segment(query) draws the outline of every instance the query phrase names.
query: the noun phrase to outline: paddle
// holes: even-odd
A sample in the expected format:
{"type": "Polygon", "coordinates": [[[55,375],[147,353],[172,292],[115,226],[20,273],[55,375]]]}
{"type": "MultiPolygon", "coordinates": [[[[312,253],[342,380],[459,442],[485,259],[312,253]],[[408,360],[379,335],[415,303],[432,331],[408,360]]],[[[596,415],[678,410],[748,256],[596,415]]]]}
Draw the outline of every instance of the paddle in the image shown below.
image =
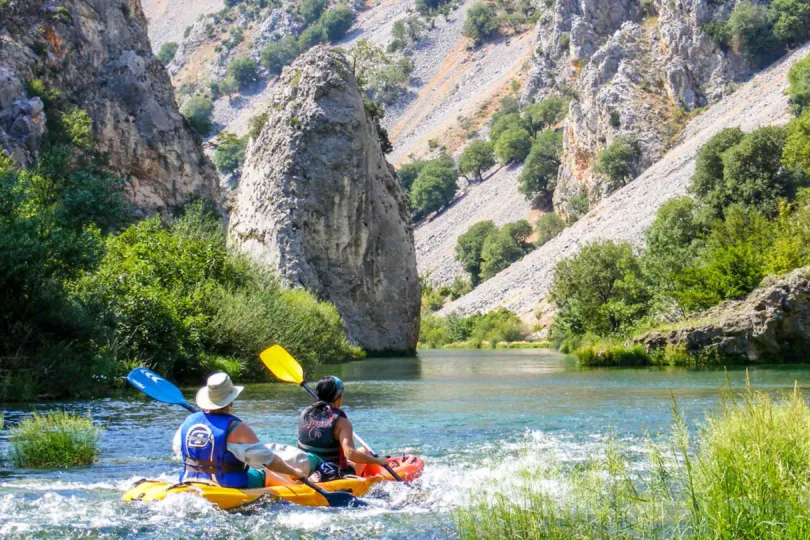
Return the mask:
{"type": "MultiPolygon", "coordinates": [[[[261,352],[260,357],[265,367],[269,370],[281,381],[296,384],[302,387],[312,396],[317,400],[320,400],[315,393],[307,384],[304,378],[302,366],[280,345],[276,344],[261,352]]],[[[354,433],[355,439],[370,453],[376,458],[378,455],[358,434],[354,433]]],[[[389,464],[384,467],[393,477],[397,482],[405,482],[393,469],[389,464]]]]}
{"type": "MultiPolygon", "coordinates": [[[[143,367],[139,367],[132,370],[127,376],[127,380],[136,388],[148,396],[163,403],[179,405],[191,412],[198,412],[195,408],[186,402],[180,390],[173,384],[154,372],[143,367]]],[[[345,507],[349,506],[358,507],[368,506],[365,502],[346,492],[328,492],[312,483],[306,478],[301,478],[301,482],[318,493],[326,499],[330,507],[345,507]]]]}

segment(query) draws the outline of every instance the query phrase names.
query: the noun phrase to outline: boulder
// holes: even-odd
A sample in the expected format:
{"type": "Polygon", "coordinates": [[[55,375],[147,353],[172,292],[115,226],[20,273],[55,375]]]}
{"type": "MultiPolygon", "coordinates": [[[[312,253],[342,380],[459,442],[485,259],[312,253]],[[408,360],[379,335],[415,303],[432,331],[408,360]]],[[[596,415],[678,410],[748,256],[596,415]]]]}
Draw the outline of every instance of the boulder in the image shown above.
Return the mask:
{"type": "Polygon", "coordinates": [[[348,338],[371,353],[414,352],[418,337],[421,296],[413,238],[405,195],[382,151],[374,122],[365,109],[359,87],[343,54],[324,47],[313,48],[284,70],[267,111],[270,118],[259,136],[250,143],[229,226],[229,240],[248,256],[276,268],[285,283],[300,286],[333,303],[343,317],[348,338]]]}

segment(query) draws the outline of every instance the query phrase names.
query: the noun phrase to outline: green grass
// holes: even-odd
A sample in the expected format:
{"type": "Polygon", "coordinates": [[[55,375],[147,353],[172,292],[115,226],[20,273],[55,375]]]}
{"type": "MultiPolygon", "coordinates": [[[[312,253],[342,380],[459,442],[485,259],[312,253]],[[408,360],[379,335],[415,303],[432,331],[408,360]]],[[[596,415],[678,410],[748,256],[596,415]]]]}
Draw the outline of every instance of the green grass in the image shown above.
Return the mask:
{"type": "Polygon", "coordinates": [[[710,415],[693,437],[675,408],[671,434],[658,444],[649,439],[641,463],[630,461],[628,449],[611,439],[583,463],[562,467],[540,459],[532,471],[517,471],[526,481],[523,487],[485,498],[476,496],[469,506],[455,512],[454,520],[461,539],[516,538],[528,539],[601,538],[790,539],[810,538],[810,410],[798,390],[777,399],[748,389],[738,397],[726,391],[720,410],[710,415]]]}
{"type": "Polygon", "coordinates": [[[90,416],[85,417],[64,412],[52,412],[44,414],[35,414],[25,419],[17,426],[11,428],[9,438],[11,449],[8,457],[14,467],[44,468],[58,468],[91,464],[96,461],[98,454],[98,441],[100,429],[94,425],[90,416]]]}
{"type": "Polygon", "coordinates": [[[500,341],[493,344],[490,340],[468,340],[445,344],[440,347],[444,349],[523,349],[554,348],[554,344],[548,341],[529,342],[527,341],[518,341],[512,342],[500,341]]]}
{"type": "Polygon", "coordinates": [[[619,344],[603,343],[596,343],[598,344],[585,345],[575,350],[574,353],[577,358],[577,364],[581,366],[631,366],[648,365],[650,360],[644,347],[640,345],[635,345],[627,346],[619,344]]]}

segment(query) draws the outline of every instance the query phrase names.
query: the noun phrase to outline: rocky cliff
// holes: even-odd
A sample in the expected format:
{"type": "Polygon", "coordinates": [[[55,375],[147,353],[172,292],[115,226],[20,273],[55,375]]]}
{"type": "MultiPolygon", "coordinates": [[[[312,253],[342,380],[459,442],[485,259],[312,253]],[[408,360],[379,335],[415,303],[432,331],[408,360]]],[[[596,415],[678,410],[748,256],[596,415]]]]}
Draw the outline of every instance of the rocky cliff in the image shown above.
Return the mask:
{"type": "Polygon", "coordinates": [[[652,332],[635,340],[652,352],[663,349],[667,346],[674,346],[696,357],[716,354],[724,358],[737,359],[741,361],[806,361],[810,348],[810,267],[803,267],[785,275],[766,278],[760,287],[743,300],[726,302],[679,323],[677,329],[652,332]]]}
{"type": "Polygon", "coordinates": [[[736,126],[748,132],[763,125],[784,124],[791,118],[785,93],[788,72],[791,66],[810,52],[810,46],[806,45],[742,86],[734,93],[711,107],[687,125],[682,136],[683,141],[634,181],[603,200],[585,216],[552,240],[477,287],[470,293],[445,306],[441,313],[446,314],[456,311],[463,313],[486,312],[501,306],[508,308],[531,320],[536,311],[546,312],[543,303],[557,262],[576,253],[580,247],[592,242],[605,239],[642,244],[644,230],[651,224],[659,207],[669,199],[685,194],[693,173],[697,151],[715,134],[722,129],[736,126]]]}
{"type": "Polygon", "coordinates": [[[153,56],[146,32],[146,21],[138,0],[62,0],[58,2],[43,0],[13,0],[0,9],[0,147],[22,165],[30,165],[37,157],[46,131],[48,110],[44,109],[43,101],[32,93],[31,81],[40,81],[47,94],[57,92],[66,102],[87,112],[92,119],[96,153],[106,156],[111,171],[129,179],[129,194],[136,207],[148,212],[162,211],[181,204],[191,197],[216,198],[218,191],[216,173],[202,151],[201,145],[178,111],[169,77],[161,63],[153,56]]]}
{"type": "Polygon", "coordinates": [[[636,141],[641,152],[635,171],[640,173],[658,160],[668,149],[672,137],[681,129],[685,112],[716,102],[734,89],[735,84],[750,77],[750,65],[731,50],[722,50],[701,28],[707,22],[727,19],[736,2],[715,2],[711,0],[608,0],[558,0],[545,10],[537,25],[536,61],[524,95],[525,100],[538,100],[548,95],[568,95],[571,99],[570,112],[564,126],[564,152],[554,199],[556,211],[565,213],[568,200],[579,194],[586,193],[592,204],[619,187],[592,169],[598,154],[619,136],[636,141]]]}
{"type": "Polygon", "coordinates": [[[366,112],[357,83],[345,58],[338,52],[318,46],[297,59],[282,75],[268,110],[269,120],[259,136],[251,142],[231,217],[229,236],[233,244],[249,255],[276,268],[287,283],[303,287],[334,303],[344,319],[348,337],[369,352],[414,351],[418,336],[421,295],[416,266],[415,252],[405,196],[382,152],[373,120],[366,112]]]}

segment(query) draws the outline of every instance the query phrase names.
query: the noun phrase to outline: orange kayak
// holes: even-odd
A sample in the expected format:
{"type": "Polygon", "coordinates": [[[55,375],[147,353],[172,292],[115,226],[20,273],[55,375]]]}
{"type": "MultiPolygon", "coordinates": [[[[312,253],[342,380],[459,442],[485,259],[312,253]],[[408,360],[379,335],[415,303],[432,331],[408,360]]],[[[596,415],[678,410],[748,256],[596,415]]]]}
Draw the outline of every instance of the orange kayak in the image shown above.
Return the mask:
{"type": "MultiPolygon", "coordinates": [[[[231,510],[262,499],[279,501],[283,500],[296,504],[308,506],[328,506],[327,502],[322,496],[303,484],[297,484],[251,489],[235,489],[200,483],[192,483],[172,484],[165,482],[150,480],[140,480],[121,496],[124,501],[160,501],[173,494],[186,493],[197,494],[222,509],[231,510]]],[[[377,465],[367,465],[362,476],[351,476],[317,484],[326,491],[347,491],[356,496],[364,496],[375,483],[395,480],[384,468],[377,465]]],[[[420,477],[424,467],[423,460],[415,456],[389,457],[389,464],[406,483],[420,477]]]]}

